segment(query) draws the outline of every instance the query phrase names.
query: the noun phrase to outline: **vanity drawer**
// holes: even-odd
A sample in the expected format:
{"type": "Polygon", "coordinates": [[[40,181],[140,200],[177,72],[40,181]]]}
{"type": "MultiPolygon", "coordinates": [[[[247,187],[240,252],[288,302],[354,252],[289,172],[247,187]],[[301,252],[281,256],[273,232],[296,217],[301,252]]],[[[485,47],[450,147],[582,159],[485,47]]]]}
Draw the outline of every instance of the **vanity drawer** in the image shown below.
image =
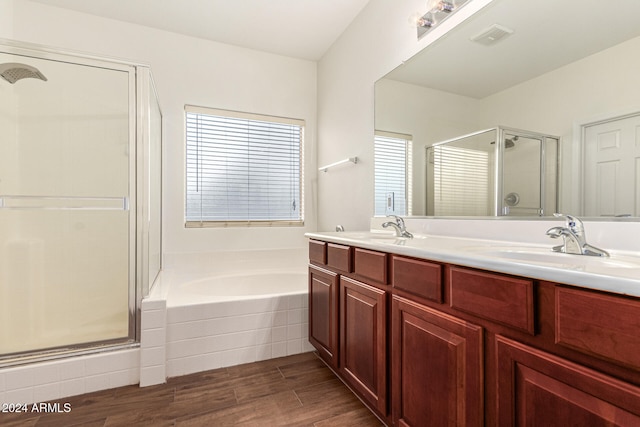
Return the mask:
{"type": "Polygon", "coordinates": [[[352,248],[348,246],[331,243],[327,243],[327,266],[344,272],[351,273],[352,271],[352,248]]]}
{"type": "Polygon", "coordinates": [[[594,356],[607,359],[640,369],[640,300],[585,290],[556,286],[555,291],[556,343],[575,349],[594,356]]]}
{"type": "Polygon", "coordinates": [[[427,299],[439,303],[443,303],[442,282],[442,266],[436,263],[397,256],[393,256],[392,261],[392,283],[393,287],[427,299]]]}
{"type": "Polygon", "coordinates": [[[321,264],[326,264],[327,260],[327,245],[325,242],[314,240],[309,240],[309,260],[314,263],[321,264]]]}
{"type": "Polygon", "coordinates": [[[355,273],[360,276],[382,284],[387,284],[387,254],[375,251],[357,248],[355,250],[355,273]]]}
{"type": "Polygon", "coordinates": [[[450,290],[450,307],[493,321],[506,325],[533,335],[535,334],[534,323],[534,309],[533,280],[518,278],[465,268],[449,266],[448,283],[450,290]]]}

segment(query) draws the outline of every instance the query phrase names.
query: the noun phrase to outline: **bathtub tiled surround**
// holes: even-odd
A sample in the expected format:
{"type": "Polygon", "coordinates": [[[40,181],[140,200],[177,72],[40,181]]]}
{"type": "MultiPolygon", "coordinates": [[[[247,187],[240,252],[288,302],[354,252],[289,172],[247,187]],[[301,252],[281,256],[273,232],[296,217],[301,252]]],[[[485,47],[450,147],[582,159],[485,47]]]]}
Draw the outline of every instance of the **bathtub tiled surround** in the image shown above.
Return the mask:
{"type": "Polygon", "coordinates": [[[139,364],[140,350],[136,348],[77,357],[0,369],[0,403],[21,403],[25,404],[60,399],[66,397],[112,388],[135,384],[139,382],[139,364]]]}
{"type": "Polygon", "coordinates": [[[166,379],[166,322],[167,312],[165,299],[159,299],[147,298],[142,301],[141,312],[142,310],[141,329],[140,362],[140,386],[143,387],[151,385],[164,383],[166,379]]]}
{"type": "Polygon", "coordinates": [[[149,296],[142,304],[142,328],[140,374],[140,386],[147,386],[162,383],[167,378],[218,368],[274,358],[313,350],[308,341],[308,295],[306,291],[306,278],[303,292],[283,295],[271,295],[264,297],[243,297],[237,301],[216,301],[214,297],[203,295],[179,295],[179,283],[227,274],[260,274],[264,272],[293,271],[306,272],[307,256],[306,249],[281,249],[274,250],[238,251],[203,253],[178,253],[165,255],[164,270],[149,296]]]}
{"type": "Polygon", "coordinates": [[[248,300],[169,307],[167,311],[167,377],[173,377],[206,370],[235,365],[295,354],[313,350],[308,341],[308,302],[306,293],[248,300]]]}

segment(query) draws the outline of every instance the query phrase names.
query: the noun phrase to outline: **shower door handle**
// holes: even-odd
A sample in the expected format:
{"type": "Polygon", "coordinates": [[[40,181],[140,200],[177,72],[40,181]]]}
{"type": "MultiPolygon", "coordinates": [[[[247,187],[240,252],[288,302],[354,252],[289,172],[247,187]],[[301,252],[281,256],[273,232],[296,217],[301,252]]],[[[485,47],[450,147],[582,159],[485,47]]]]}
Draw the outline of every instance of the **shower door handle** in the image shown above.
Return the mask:
{"type": "Polygon", "coordinates": [[[130,209],[128,197],[66,197],[44,196],[24,196],[2,195],[0,198],[0,209],[45,210],[120,210],[127,211],[130,209]]]}

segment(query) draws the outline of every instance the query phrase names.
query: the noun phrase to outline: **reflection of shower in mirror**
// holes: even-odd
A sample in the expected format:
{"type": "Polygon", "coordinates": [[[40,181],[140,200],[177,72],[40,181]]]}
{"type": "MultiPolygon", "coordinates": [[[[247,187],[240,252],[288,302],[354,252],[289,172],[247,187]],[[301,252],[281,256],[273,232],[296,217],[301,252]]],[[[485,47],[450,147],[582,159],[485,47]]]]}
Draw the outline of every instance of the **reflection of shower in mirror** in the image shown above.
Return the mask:
{"type": "Polygon", "coordinates": [[[506,205],[511,207],[516,206],[517,206],[520,200],[519,194],[514,192],[511,192],[505,196],[504,201],[506,205]]]}
{"type": "MultiPolygon", "coordinates": [[[[513,148],[515,146],[515,142],[517,142],[519,138],[520,137],[516,135],[511,138],[505,138],[505,149],[513,148]]],[[[492,141],[491,144],[495,144],[495,141],[492,141]]]]}
{"type": "Polygon", "coordinates": [[[427,148],[427,215],[446,216],[494,216],[548,216],[557,210],[558,186],[559,137],[534,132],[497,127],[439,142],[427,148]]]}

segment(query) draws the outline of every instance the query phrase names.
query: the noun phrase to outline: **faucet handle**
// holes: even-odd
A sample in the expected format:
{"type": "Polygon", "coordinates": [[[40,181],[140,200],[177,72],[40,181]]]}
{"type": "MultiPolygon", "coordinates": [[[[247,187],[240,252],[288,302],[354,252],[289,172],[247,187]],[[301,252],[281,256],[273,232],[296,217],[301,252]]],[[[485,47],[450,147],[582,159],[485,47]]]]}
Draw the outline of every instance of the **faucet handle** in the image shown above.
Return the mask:
{"type": "Polygon", "coordinates": [[[578,236],[584,237],[585,233],[584,226],[583,222],[578,218],[574,216],[566,214],[558,213],[553,213],[554,217],[562,217],[566,219],[566,227],[578,236]]]}
{"type": "Polygon", "coordinates": [[[399,216],[395,215],[387,215],[388,218],[394,218],[398,226],[400,226],[404,231],[405,226],[403,218],[399,216]]]}

